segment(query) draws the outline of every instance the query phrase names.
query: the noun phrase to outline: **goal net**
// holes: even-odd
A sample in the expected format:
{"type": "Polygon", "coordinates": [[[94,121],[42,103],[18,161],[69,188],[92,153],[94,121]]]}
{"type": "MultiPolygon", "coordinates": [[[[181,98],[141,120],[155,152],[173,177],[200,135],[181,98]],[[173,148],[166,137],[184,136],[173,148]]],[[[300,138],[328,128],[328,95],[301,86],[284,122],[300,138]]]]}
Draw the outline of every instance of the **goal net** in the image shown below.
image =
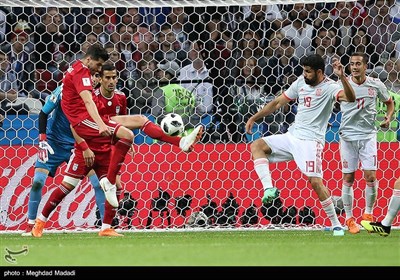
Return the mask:
{"type": "MultiPolygon", "coordinates": [[[[326,75],[335,79],[330,61],[337,56],[346,67],[349,63],[349,54],[355,51],[366,52],[370,58],[368,73],[384,82],[395,101],[395,118],[388,129],[378,129],[378,195],[373,214],[376,219],[383,219],[399,170],[400,151],[399,147],[400,65],[399,1],[389,0],[338,2],[253,0],[151,1],[8,1],[0,0],[0,97],[1,101],[0,156],[0,232],[24,231],[27,223],[28,201],[38,149],[38,114],[46,97],[61,83],[64,72],[73,61],[82,58],[89,45],[99,42],[107,49],[119,75],[117,88],[127,96],[129,114],[144,114],[156,123],[169,110],[157,90],[178,83],[195,97],[195,111],[187,122],[187,128],[190,132],[190,124],[201,123],[206,128],[204,137],[191,153],[184,153],[177,147],[156,141],[138,130],[134,130],[136,154],[133,159],[128,156],[120,172],[124,196],[113,225],[119,229],[144,230],[191,228],[195,227],[220,228],[329,228],[330,223],[309,183],[292,161],[271,165],[273,183],[281,192],[274,204],[262,204],[263,188],[255,172],[249,144],[262,136],[286,132],[296,113],[296,101],[255,124],[252,135],[245,132],[247,118],[283,91],[303,72],[299,60],[309,53],[320,53],[326,61],[326,75]],[[16,96],[12,91],[17,91],[17,101],[10,103],[7,96],[16,96]],[[11,84],[5,74],[12,74],[15,78],[11,84]]],[[[53,212],[46,226],[48,230],[95,230],[101,223],[94,199],[94,191],[88,179],[84,179],[53,212]]],[[[342,225],[345,218],[341,198],[342,177],[338,141],[338,129],[341,119],[340,107],[335,107],[328,125],[323,156],[324,182],[332,194],[342,225]]],[[[365,208],[365,182],[362,171],[357,170],[354,186],[354,215],[359,223],[365,208]]],[[[54,178],[49,177],[42,191],[39,213],[52,192],[60,185],[65,164],[58,168],[54,178]]],[[[384,118],[386,106],[380,103],[377,107],[377,123],[384,118]]],[[[400,225],[398,216],[393,226],[400,225]]]]}

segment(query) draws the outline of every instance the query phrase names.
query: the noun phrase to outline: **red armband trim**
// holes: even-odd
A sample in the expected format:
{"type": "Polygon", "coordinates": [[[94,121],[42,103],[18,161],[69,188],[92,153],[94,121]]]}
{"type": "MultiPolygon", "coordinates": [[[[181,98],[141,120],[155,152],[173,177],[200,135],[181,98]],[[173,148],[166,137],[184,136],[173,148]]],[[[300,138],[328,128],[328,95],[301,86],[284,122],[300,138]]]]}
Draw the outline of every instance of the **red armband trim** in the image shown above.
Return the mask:
{"type": "Polygon", "coordinates": [[[46,141],[47,139],[47,135],[43,133],[44,134],[39,134],[39,141],[46,141]]]}
{"type": "Polygon", "coordinates": [[[81,143],[77,143],[77,148],[82,151],[84,151],[88,149],[89,148],[86,142],[87,141],[82,141],[81,143]]]}

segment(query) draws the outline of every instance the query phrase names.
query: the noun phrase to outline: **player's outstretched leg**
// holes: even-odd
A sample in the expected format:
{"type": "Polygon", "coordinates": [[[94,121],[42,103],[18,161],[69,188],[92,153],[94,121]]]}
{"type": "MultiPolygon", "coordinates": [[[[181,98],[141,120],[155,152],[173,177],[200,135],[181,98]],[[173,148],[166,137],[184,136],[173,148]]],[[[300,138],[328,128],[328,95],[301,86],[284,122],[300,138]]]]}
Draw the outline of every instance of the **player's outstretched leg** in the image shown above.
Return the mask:
{"type": "Polygon", "coordinates": [[[380,223],[382,222],[373,222],[364,220],[360,222],[362,223],[361,224],[368,232],[373,233],[378,233],[382,236],[386,237],[390,235],[391,227],[389,226],[384,226],[380,223]]]}
{"type": "Polygon", "coordinates": [[[37,237],[41,237],[46,223],[50,215],[55,209],[62,201],[71,191],[76,185],[71,185],[63,180],[60,186],[56,188],[51,194],[48,200],[45,204],[41,212],[36,219],[35,224],[32,230],[32,236],[37,237]]]}
{"type": "Polygon", "coordinates": [[[183,136],[180,141],[179,146],[184,152],[190,152],[193,150],[194,146],[197,142],[201,140],[203,134],[203,130],[204,130],[202,125],[198,125],[189,135],[185,136],[183,136]]]}

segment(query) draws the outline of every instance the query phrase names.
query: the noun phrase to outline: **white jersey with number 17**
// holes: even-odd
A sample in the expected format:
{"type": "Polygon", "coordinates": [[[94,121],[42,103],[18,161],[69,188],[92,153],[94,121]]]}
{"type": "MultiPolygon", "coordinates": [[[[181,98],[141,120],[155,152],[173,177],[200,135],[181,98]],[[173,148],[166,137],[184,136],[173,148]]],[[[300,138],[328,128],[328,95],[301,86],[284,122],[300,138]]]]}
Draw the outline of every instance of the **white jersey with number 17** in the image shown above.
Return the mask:
{"type": "Polygon", "coordinates": [[[311,140],[316,140],[323,144],[325,143],[325,137],[328,121],[332,113],[333,107],[337,99],[338,95],[342,90],[341,86],[332,79],[326,78],[322,82],[315,86],[311,86],[305,83],[303,75],[301,76],[283,93],[286,97],[292,100],[298,99],[298,106],[295,121],[290,127],[288,132],[298,139],[311,140]]]}
{"type": "Polygon", "coordinates": [[[342,101],[341,104],[342,117],[339,132],[341,139],[349,141],[368,139],[373,137],[377,131],[375,125],[377,111],[376,110],[376,104],[377,98],[384,102],[388,101],[391,98],[384,84],[378,79],[370,77],[367,77],[364,83],[360,84],[353,82],[351,78],[348,78],[350,84],[354,89],[356,97],[356,102],[348,102],[342,101]]]}

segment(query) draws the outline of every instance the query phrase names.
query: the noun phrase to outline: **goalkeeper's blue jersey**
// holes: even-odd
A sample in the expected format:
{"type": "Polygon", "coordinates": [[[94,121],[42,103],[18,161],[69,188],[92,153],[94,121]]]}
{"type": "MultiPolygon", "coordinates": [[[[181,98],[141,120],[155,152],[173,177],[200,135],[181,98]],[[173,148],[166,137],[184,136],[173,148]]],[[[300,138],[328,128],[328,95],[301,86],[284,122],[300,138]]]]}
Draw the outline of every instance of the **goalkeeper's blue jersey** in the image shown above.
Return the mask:
{"type": "Polygon", "coordinates": [[[61,108],[62,84],[55,89],[47,99],[42,109],[43,112],[49,115],[46,134],[47,134],[47,138],[59,144],[64,145],[69,145],[73,146],[75,141],[70,128],[70,124],[61,108]]]}

